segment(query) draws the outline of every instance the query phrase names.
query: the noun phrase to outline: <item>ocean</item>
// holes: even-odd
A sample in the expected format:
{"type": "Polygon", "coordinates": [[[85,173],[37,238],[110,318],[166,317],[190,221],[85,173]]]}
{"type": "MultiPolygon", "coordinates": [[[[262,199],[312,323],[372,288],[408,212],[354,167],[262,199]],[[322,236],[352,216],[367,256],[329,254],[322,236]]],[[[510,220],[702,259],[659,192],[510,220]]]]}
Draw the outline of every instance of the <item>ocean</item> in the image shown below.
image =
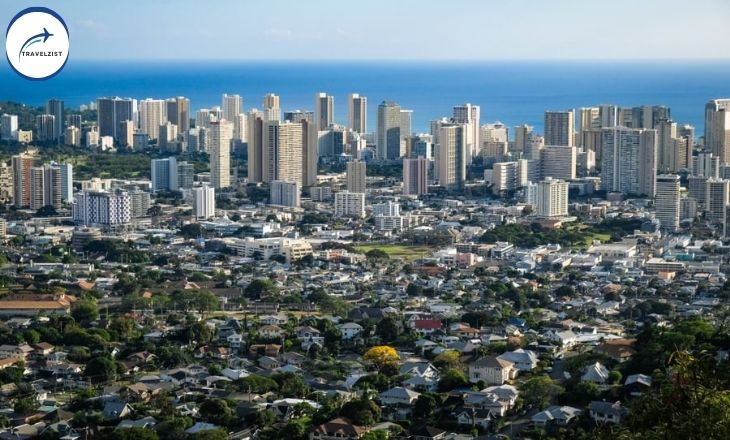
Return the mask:
{"type": "Polygon", "coordinates": [[[263,95],[270,92],[280,95],[282,110],[313,110],[315,92],[325,92],[335,97],[335,114],[337,122],[345,124],[347,120],[347,97],[349,93],[359,93],[368,97],[368,130],[375,131],[377,106],[383,100],[397,101],[402,108],[413,110],[413,131],[428,132],[430,120],[451,115],[453,105],[469,102],[481,106],[481,123],[500,121],[511,127],[524,123],[534,126],[537,132],[542,132],[543,112],[609,103],[623,106],[670,105],[675,122],[695,125],[698,135],[702,134],[705,102],[713,98],[730,97],[730,61],[668,61],[664,62],[606,61],[590,62],[578,61],[402,61],[325,61],[83,61],[70,59],[64,70],[51,80],[35,82],[19,78],[5,63],[0,72],[0,100],[11,100],[40,106],[49,98],[64,99],[67,106],[74,107],[91,102],[98,97],[114,95],[139,99],[184,96],[190,98],[192,111],[221,104],[221,94],[241,94],[245,109],[260,108],[263,95]]]}

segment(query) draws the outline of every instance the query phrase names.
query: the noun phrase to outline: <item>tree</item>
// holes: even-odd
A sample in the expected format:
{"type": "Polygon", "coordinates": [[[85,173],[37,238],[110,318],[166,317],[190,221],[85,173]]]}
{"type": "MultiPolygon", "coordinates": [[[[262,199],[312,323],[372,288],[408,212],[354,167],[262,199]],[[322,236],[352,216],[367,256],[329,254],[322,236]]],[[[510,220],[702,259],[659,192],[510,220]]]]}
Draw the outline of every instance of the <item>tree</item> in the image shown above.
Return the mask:
{"type": "Polygon", "coordinates": [[[376,334],[385,342],[392,342],[400,335],[402,327],[400,321],[396,318],[392,316],[387,316],[379,321],[376,325],[376,334]]]}
{"type": "Polygon", "coordinates": [[[266,278],[262,278],[260,279],[256,279],[251,282],[247,286],[244,290],[244,294],[247,298],[252,299],[259,299],[264,296],[275,296],[279,294],[279,290],[270,279],[266,278]]]}
{"type": "Polygon", "coordinates": [[[96,320],[99,316],[99,312],[95,301],[86,299],[88,300],[82,300],[76,301],[73,306],[71,313],[72,317],[78,322],[88,322],[96,320]]]}
{"type": "Polygon", "coordinates": [[[35,410],[37,406],[35,401],[27,396],[26,398],[18,399],[15,404],[13,408],[14,411],[19,414],[26,414],[30,413],[35,410]]]}
{"type": "Polygon", "coordinates": [[[367,351],[363,356],[364,360],[374,363],[379,370],[382,370],[387,367],[397,366],[397,363],[400,358],[396,350],[390,346],[374,346],[367,351]]]}
{"type": "Polygon", "coordinates": [[[308,387],[299,375],[292,373],[284,373],[280,374],[277,374],[271,377],[278,383],[279,389],[279,393],[285,397],[304,397],[308,391],[308,387]]]}
{"type": "Polygon", "coordinates": [[[437,368],[445,370],[450,369],[457,368],[460,364],[460,353],[456,350],[446,350],[436,356],[433,363],[437,368]]]}
{"type": "Polygon", "coordinates": [[[415,403],[413,411],[413,415],[416,419],[423,420],[427,420],[431,418],[434,414],[437,404],[436,399],[429,393],[424,393],[419,396],[415,403]]]}
{"type": "Polygon", "coordinates": [[[349,418],[355,425],[368,426],[379,420],[381,413],[380,407],[373,401],[366,397],[363,398],[349,401],[343,405],[339,415],[349,418]]]}
{"type": "Polygon", "coordinates": [[[157,434],[154,430],[138,427],[131,427],[133,428],[116,429],[110,433],[104,436],[110,440],[158,440],[159,438],[157,434]]]}
{"type": "Polygon", "coordinates": [[[111,358],[100,356],[99,357],[95,357],[88,361],[84,370],[84,375],[92,381],[96,383],[107,382],[115,379],[117,368],[115,363],[111,358]]]}
{"type": "Polygon", "coordinates": [[[58,214],[55,208],[51,205],[45,205],[37,210],[36,212],[36,216],[39,217],[50,217],[57,216],[58,214]]]}
{"type": "Polygon", "coordinates": [[[241,391],[262,394],[272,391],[278,390],[279,386],[277,382],[270,378],[254,374],[252,374],[246,377],[236,380],[234,383],[237,389],[241,391]]]}
{"type": "Polygon", "coordinates": [[[451,369],[442,375],[438,383],[439,391],[444,392],[450,391],[454,389],[469,387],[469,382],[467,377],[463,371],[456,369],[451,369]]]}
{"type": "Polygon", "coordinates": [[[226,424],[227,419],[231,416],[232,410],[224,399],[210,398],[212,399],[207,399],[200,405],[199,412],[204,419],[212,423],[219,424],[226,424]]]}
{"type": "Polygon", "coordinates": [[[360,437],[360,440],[388,440],[389,438],[388,432],[384,430],[381,429],[367,432],[360,437]]]}
{"type": "Polygon", "coordinates": [[[409,296],[421,296],[423,293],[423,287],[415,283],[409,283],[406,289],[406,294],[409,296]]]}
{"type": "Polygon", "coordinates": [[[620,371],[616,370],[613,370],[609,373],[608,380],[611,384],[620,384],[621,381],[623,376],[622,375],[620,371]]]}
{"type": "Polygon", "coordinates": [[[378,263],[389,259],[389,255],[384,251],[380,249],[376,248],[368,251],[365,253],[368,262],[374,263],[378,263]]]}
{"type": "Polygon", "coordinates": [[[525,381],[520,390],[522,398],[528,403],[543,408],[549,404],[552,398],[562,393],[565,390],[547,375],[538,375],[540,376],[535,376],[525,381]]]}

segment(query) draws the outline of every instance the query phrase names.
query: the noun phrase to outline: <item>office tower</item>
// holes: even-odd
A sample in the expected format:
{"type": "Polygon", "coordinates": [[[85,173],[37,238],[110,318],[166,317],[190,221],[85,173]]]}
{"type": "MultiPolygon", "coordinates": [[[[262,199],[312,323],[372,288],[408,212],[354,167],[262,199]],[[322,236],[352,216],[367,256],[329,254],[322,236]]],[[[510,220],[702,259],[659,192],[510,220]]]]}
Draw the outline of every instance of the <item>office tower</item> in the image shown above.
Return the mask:
{"type": "Polygon", "coordinates": [[[153,192],[164,191],[175,191],[179,189],[178,182],[178,175],[177,160],[173,157],[162,159],[151,159],[151,184],[153,192]]]}
{"type": "Polygon", "coordinates": [[[354,93],[349,95],[348,117],[348,128],[356,133],[363,134],[367,133],[367,98],[356,93],[354,93]]]}
{"type": "Polygon", "coordinates": [[[0,160],[0,203],[13,203],[13,176],[12,167],[8,166],[6,162],[0,160]]]}
{"type": "Polygon", "coordinates": [[[315,126],[317,130],[321,131],[326,129],[334,123],[334,96],[329,96],[325,93],[319,92],[315,97],[315,126]]]}
{"type": "Polygon", "coordinates": [[[300,192],[299,185],[295,182],[291,182],[276,180],[270,182],[270,196],[269,203],[272,205],[291,207],[300,207],[300,192]]]}
{"type": "Polygon", "coordinates": [[[264,181],[263,160],[264,153],[263,142],[264,119],[262,114],[255,112],[250,112],[247,118],[248,127],[247,128],[248,139],[247,146],[248,151],[247,168],[247,173],[248,181],[252,183],[259,183],[264,181]]]}
{"type": "Polygon", "coordinates": [[[194,211],[194,215],[197,220],[206,220],[215,217],[215,189],[205,184],[201,187],[193,188],[194,211]]]}
{"type": "Polygon", "coordinates": [[[714,222],[725,222],[726,207],[730,202],[730,180],[714,178],[708,178],[706,184],[707,186],[705,204],[704,204],[707,220],[714,222]]]}
{"type": "Polygon", "coordinates": [[[515,127],[515,135],[514,148],[513,148],[516,153],[525,153],[528,149],[528,147],[530,140],[533,136],[533,127],[525,124],[515,127]]]}
{"type": "Polygon", "coordinates": [[[74,191],[73,186],[73,165],[69,164],[52,162],[51,166],[58,168],[60,173],[60,193],[61,201],[65,203],[69,203],[73,202],[73,195],[74,191]]]}
{"type": "Polygon", "coordinates": [[[545,146],[540,153],[540,159],[541,173],[543,178],[552,177],[553,179],[572,180],[576,178],[577,155],[577,148],[572,146],[545,146]]]}
{"type": "Polygon", "coordinates": [[[610,128],[618,126],[618,107],[614,105],[603,104],[599,106],[600,128],[610,128]]]}
{"type": "Polygon", "coordinates": [[[453,108],[453,123],[466,124],[466,143],[470,159],[479,154],[482,145],[481,136],[483,132],[480,123],[480,107],[467,102],[466,104],[455,106],[453,108]]]}
{"type": "Polygon", "coordinates": [[[383,101],[378,107],[378,114],[376,144],[376,157],[380,160],[392,160],[401,157],[401,109],[399,105],[393,102],[387,101],[383,101]]]}
{"type": "Polygon", "coordinates": [[[140,131],[148,134],[151,140],[155,141],[159,139],[159,130],[160,126],[167,122],[167,118],[166,114],[167,108],[166,100],[148,98],[139,102],[139,125],[140,131]]]}
{"type": "Polygon", "coordinates": [[[358,160],[353,160],[348,162],[346,166],[347,186],[347,191],[351,192],[366,193],[366,165],[364,161],[358,160]]]}
{"type": "Polygon", "coordinates": [[[51,206],[57,209],[61,208],[62,200],[62,187],[61,168],[50,164],[45,164],[42,166],[30,168],[30,209],[37,210],[45,206],[51,206]]]}
{"type": "Polygon", "coordinates": [[[73,214],[73,220],[78,224],[90,226],[115,226],[125,224],[131,222],[131,199],[129,193],[122,191],[109,192],[103,191],[81,191],[76,195],[72,210],[73,214]]]}
{"type": "Polygon", "coordinates": [[[439,185],[451,191],[459,191],[463,189],[466,178],[466,166],[469,158],[465,140],[466,134],[466,126],[459,124],[443,124],[439,130],[438,171],[439,181],[439,185]]]}
{"type": "Polygon", "coordinates": [[[290,122],[298,123],[305,120],[311,123],[315,122],[315,117],[314,112],[298,110],[284,112],[284,120],[290,122]]]}
{"type": "Polygon", "coordinates": [[[180,97],[170,98],[166,100],[166,110],[167,120],[178,127],[178,133],[183,136],[189,132],[190,128],[190,100],[181,96],[180,97]]]}
{"type": "Polygon", "coordinates": [[[279,121],[281,117],[280,97],[274,94],[270,93],[264,96],[263,101],[263,117],[264,121],[279,121]]]}
{"type": "Polygon", "coordinates": [[[177,164],[177,184],[178,188],[183,189],[189,189],[193,187],[195,174],[194,165],[191,163],[183,161],[177,164]]]}
{"type": "Polygon", "coordinates": [[[59,139],[63,136],[64,132],[64,101],[56,99],[51,99],[47,101],[45,108],[45,113],[49,114],[54,116],[53,133],[52,139],[59,139]]]}
{"type": "Polygon", "coordinates": [[[262,138],[263,148],[263,160],[262,169],[264,182],[270,182],[276,180],[295,182],[302,187],[304,171],[303,167],[304,139],[302,123],[297,124],[275,120],[264,122],[263,127],[263,134],[262,138]]]}
{"type": "Polygon", "coordinates": [[[170,122],[166,122],[159,127],[159,132],[158,145],[160,151],[175,152],[179,152],[178,133],[178,127],[170,122]]]}
{"type": "Polygon", "coordinates": [[[705,107],[704,138],[705,151],[711,152],[720,159],[721,165],[730,163],[730,99],[715,99],[709,101],[705,107]]]}
{"type": "Polygon", "coordinates": [[[544,180],[537,183],[536,194],[536,199],[537,215],[541,217],[555,217],[566,216],[568,213],[568,183],[561,180],[556,180],[548,177],[544,180]]]}
{"type": "Polygon", "coordinates": [[[574,110],[567,111],[546,111],[544,115],[544,136],[546,145],[565,146],[574,146],[574,110]]]}
{"type": "Polygon", "coordinates": [[[422,157],[428,160],[433,160],[434,156],[434,152],[433,135],[422,133],[410,137],[408,141],[409,150],[407,155],[411,158],[415,158],[422,157]]]}
{"type": "Polygon", "coordinates": [[[121,122],[129,120],[137,121],[137,100],[130,98],[111,97],[107,98],[97,98],[98,129],[100,137],[106,136],[110,136],[116,140],[120,139],[121,122]]]}
{"type": "Polygon", "coordinates": [[[35,158],[31,155],[22,153],[12,157],[11,161],[13,181],[13,205],[19,208],[27,207],[30,205],[31,179],[31,170],[35,158]]]}
{"type": "Polygon", "coordinates": [[[409,158],[403,159],[403,194],[408,195],[420,195],[428,193],[428,174],[429,160],[424,157],[420,157],[416,158],[409,158]]]}
{"type": "Polygon", "coordinates": [[[232,137],[233,127],[231,122],[225,121],[216,121],[210,123],[210,140],[209,144],[210,154],[210,166],[211,172],[210,183],[216,189],[226,188],[230,186],[230,145],[232,137]]]}
{"type": "Polygon", "coordinates": [[[238,95],[232,95],[222,94],[222,115],[223,119],[230,121],[234,121],[234,118],[243,112],[243,102],[242,98],[238,95]]]}
{"type": "Polygon", "coordinates": [[[412,120],[413,110],[401,109],[400,114],[400,122],[401,144],[401,157],[404,153],[404,148],[405,139],[412,134],[412,120]]]}
{"type": "Polygon", "coordinates": [[[624,127],[604,128],[602,134],[602,159],[601,180],[602,188],[609,192],[620,192],[626,194],[646,195],[652,198],[655,194],[656,166],[657,156],[657,139],[656,130],[634,129],[624,127]]]}
{"type": "Polygon", "coordinates": [[[18,130],[18,115],[3,114],[0,118],[0,140],[17,140],[18,130]]]}
{"type": "Polygon", "coordinates": [[[55,116],[48,114],[44,114],[36,116],[36,136],[37,140],[42,141],[49,141],[56,140],[54,129],[55,129],[55,116]]]}
{"type": "Polygon", "coordinates": [[[690,175],[688,178],[688,182],[687,186],[688,192],[688,196],[696,200],[697,204],[697,208],[699,212],[704,212],[706,208],[707,190],[707,181],[710,177],[700,176],[694,176],[690,175]]]}
{"type": "Polygon", "coordinates": [[[69,145],[76,147],[81,147],[81,130],[78,129],[80,128],[72,126],[66,128],[63,136],[64,144],[69,145]]]}
{"type": "Polygon", "coordinates": [[[365,193],[353,193],[346,191],[335,193],[335,217],[352,216],[361,218],[365,216],[365,193]]]}
{"type": "Polygon", "coordinates": [[[66,127],[72,127],[70,126],[76,127],[80,129],[82,128],[82,122],[81,115],[79,114],[68,114],[66,117],[66,127]]]}
{"type": "MultiPolygon", "coordinates": [[[[127,121],[122,121],[120,127],[119,142],[122,147],[133,147],[134,145],[135,123],[131,120],[125,120],[127,121]]],[[[147,136],[147,142],[149,142],[149,136],[147,136]]],[[[145,148],[147,145],[145,143],[145,148]]]]}
{"type": "Polygon", "coordinates": [[[210,124],[212,120],[210,109],[199,109],[196,113],[196,127],[201,128],[210,128],[210,124]]]}
{"type": "Polygon", "coordinates": [[[600,130],[601,128],[601,124],[600,107],[584,107],[579,109],[580,115],[579,126],[580,132],[600,130]]]}
{"type": "Polygon", "coordinates": [[[675,231],[679,228],[680,216],[680,178],[676,175],[662,174],[657,177],[656,182],[656,196],[655,201],[656,213],[656,217],[660,222],[662,229],[669,231],[675,231]]]}
{"type": "Polygon", "coordinates": [[[703,176],[708,178],[713,177],[719,177],[719,158],[708,152],[703,152],[692,158],[692,163],[691,174],[695,176],[703,176]]]}

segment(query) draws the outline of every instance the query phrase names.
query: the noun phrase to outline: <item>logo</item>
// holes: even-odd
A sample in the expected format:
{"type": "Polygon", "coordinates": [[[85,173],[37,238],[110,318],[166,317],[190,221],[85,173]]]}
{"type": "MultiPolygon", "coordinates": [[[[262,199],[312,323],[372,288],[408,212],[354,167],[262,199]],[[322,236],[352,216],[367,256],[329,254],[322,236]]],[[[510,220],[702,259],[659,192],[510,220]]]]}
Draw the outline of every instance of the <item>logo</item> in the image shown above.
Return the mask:
{"type": "Polygon", "coordinates": [[[51,78],[63,69],[68,58],[69,46],[69,38],[68,29],[63,19],[53,10],[43,7],[31,7],[20,12],[9,23],[6,33],[6,54],[9,64],[17,73],[25,78],[33,80],[41,80],[51,78]]]}

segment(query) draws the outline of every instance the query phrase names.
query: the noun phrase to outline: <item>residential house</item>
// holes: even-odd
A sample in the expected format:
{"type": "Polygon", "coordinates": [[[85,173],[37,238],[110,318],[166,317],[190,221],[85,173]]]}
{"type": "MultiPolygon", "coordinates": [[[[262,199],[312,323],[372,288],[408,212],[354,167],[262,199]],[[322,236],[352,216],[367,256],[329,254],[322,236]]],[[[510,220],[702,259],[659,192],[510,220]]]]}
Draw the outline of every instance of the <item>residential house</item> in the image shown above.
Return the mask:
{"type": "Polygon", "coordinates": [[[530,418],[534,426],[544,428],[550,424],[554,424],[563,426],[566,425],[576,418],[581,412],[579,409],[568,406],[550,406],[545,410],[537,413],[530,418]]]}
{"type": "Polygon", "coordinates": [[[599,362],[597,362],[588,366],[587,366],[584,373],[581,377],[582,381],[592,382],[600,384],[604,384],[607,382],[609,373],[608,369],[599,362]]]}
{"type": "Polygon", "coordinates": [[[486,356],[476,360],[476,361],[468,366],[469,379],[471,383],[476,383],[482,381],[487,384],[494,385],[502,385],[507,381],[515,377],[516,370],[513,363],[493,356],[486,356]]]}
{"type": "Polygon", "coordinates": [[[497,357],[500,359],[514,363],[515,368],[521,372],[531,372],[537,367],[539,359],[536,353],[530,350],[519,349],[506,352],[497,357]]]}
{"type": "Polygon", "coordinates": [[[358,440],[369,430],[364,427],[355,425],[348,419],[344,417],[338,417],[313,428],[309,435],[309,440],[358,440]]]}
{"type": "Polygon", "coordinates": [[[623,418],[627,415],[628,411],[625,407],[623,407],[619,401],[613,403],[602,401],[594,401],[589,404],[589,413],[591,418],[598,423],[608,423],[619,424],[623,418]]]}
{"type": "Polygon", "coordinates": [[[348,340],[353,339],[358,337],[362,334],[363,330],[362,326],[356,323],[352,322],[347,322],[349,323],[344,323],[337,326],[341,332],[343,340],[348,340]]]}

